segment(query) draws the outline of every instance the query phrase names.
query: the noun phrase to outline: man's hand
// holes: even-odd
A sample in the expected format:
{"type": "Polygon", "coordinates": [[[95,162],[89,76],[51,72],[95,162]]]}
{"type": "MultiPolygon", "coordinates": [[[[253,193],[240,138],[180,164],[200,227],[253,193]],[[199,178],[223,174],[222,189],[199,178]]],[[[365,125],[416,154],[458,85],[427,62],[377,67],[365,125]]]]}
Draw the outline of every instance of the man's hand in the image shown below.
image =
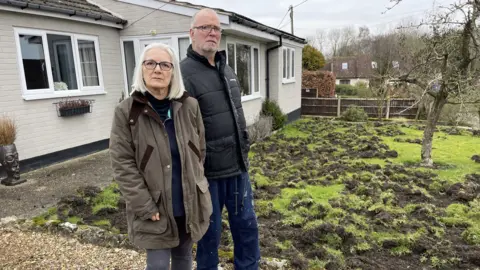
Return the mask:
{"type": "Polygon", "coordinates": [[[159,221],[160,219],[159,213],[158,212],[154,215],[153,215],[151,219],[153,220],[151,221],[159,221]]]}

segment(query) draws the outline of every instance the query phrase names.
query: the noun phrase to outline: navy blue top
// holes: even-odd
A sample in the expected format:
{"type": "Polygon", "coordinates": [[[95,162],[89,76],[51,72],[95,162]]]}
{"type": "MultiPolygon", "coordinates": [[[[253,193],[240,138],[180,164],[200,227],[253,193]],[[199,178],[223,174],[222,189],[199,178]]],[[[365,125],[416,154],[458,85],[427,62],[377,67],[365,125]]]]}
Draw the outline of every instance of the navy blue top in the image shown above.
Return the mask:
{"type": "Polygon", "coordinates": [[[164,124],[168,135],[170,146],[172,164],[172,200],[174,216],[176,217],[185,216],[185,211],[183,201],[182,178],[182,168],[178,145],[175,134],[175,129],[173,117],[173,113],[171,109],[171,101],[168,99],[159,100],[147,92],[147,97],[152,106],[159,115],[164,124]]]}

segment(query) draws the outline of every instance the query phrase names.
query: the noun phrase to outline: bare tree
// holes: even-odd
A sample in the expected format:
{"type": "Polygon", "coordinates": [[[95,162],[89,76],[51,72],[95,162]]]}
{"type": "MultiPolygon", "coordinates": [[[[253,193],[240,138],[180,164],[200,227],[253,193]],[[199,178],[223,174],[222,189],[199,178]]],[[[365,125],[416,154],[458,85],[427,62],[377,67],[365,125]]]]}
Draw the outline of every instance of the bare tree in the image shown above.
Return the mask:
{"type": "Polygon", "coordinates": [[[328,34],[328,39],[331,46],[331,52],[333,57],[336,57],[338,52],[338,48],[340,47],[341,35],[341,30],[337,29],[331,29],[328,34]]]}
{"type": "MultiPolygon", "coordinates": [[[[422,163],[426,166],[433,166],[432,150],[433,135],[442,110],[447,103],[458,103],[458,97],[478,90],[474,89],[478,86],[478,66],[476,62],[480,56],[480,49],[477,25],[480,14],[480,0],[461,0],[447,7],[444,11],[433,16],[418,26],[427,26],[431,31],[423,36],[424,46],[416,52],[417,63],[408,71],[399,76],[399,80],[417,85],[427,94],[433,97],[433,107],[428,115],[423,137],[421,155],[422,163]]],[[[396,5],[400,4],[403,0],[390,0],[396,5]]],[[[467,103],[480,102],[475,100],[467,103]]]]}

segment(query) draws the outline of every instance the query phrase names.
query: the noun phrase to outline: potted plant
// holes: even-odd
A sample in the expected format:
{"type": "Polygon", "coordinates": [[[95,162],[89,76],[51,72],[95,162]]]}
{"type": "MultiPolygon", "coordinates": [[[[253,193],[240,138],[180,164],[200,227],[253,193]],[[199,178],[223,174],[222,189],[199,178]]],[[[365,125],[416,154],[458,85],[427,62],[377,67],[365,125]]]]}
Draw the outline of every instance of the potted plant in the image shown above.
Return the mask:
{"type": "Polygon", "coordinates": [[[92,112],[91,111],[91,105],[93,102],[93,100],[79,99],[74,100],[70,100],[66,99],[68,100],[63,100],[54,104],[58,105],[57,106],[58,115],[61,117],[77,115],[83,114],[92,112]]]}
{"type": "Polygon", "coordinates": [[[19,156],[16,147],[14,143],[16,139],[16,125],[13,119],[3,115],[0,119],[0,181],[2,184],[11,186],[13,185],[17,185],[26,181],[20,179],[20,169],[19,156]]]}

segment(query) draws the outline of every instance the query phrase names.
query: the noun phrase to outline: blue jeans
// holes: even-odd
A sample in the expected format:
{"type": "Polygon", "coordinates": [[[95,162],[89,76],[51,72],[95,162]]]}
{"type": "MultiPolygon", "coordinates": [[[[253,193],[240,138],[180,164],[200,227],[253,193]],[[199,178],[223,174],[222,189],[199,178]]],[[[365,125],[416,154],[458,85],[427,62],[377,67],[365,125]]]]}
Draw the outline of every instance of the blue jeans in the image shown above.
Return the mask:
{"type": "Polygon", "coordinates": [[[222,230],[222,215],[223,205],[227,208],[231,234],[234,244],[234,266],[236,270],[255,270],[259,269],[260,254],[257,218],[254,210],[252,190],[248,173],[243,173],[240,175],[227,178],[209,180],[211,197],[212,198],[213,212],[210,219],[210,226],[203,238],[197,243],[197,251],[196,258],[198,270],[216,270],[219,262],[218,252],[222,230]]]}

